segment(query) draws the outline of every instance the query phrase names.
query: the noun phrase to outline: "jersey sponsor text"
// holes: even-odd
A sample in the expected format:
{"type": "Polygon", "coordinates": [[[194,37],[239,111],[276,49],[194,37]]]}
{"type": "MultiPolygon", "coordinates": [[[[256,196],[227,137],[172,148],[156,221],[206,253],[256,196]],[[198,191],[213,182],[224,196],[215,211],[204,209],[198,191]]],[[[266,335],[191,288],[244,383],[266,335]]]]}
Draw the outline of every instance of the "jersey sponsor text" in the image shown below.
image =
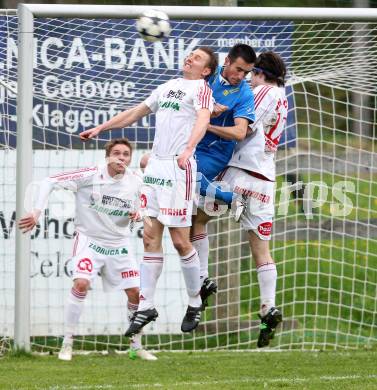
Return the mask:
{"type": "Polygon", "coordinates": [[[93,243],[90,243],[89,246],[92,250],[99,254],[114,256],[117,255],[124,255],[128,254],[128,250],[125,248],[108,248],[102,247],[93,243]]]}

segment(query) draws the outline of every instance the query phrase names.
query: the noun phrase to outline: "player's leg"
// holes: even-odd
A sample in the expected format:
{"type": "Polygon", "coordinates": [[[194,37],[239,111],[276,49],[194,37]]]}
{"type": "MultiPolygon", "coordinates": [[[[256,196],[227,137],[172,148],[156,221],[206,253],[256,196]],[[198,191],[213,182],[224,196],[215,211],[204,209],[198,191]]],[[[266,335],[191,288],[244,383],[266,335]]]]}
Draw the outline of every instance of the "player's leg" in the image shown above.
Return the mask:
{"type": "Polygon", "coordinates": [[[144,250],[144,254],[143,259],[140,265],[140,283],[139,306],[125,334],[128,337],[140,332],[142,328],[150,322],[155,320],[158,316],[154,303],[154,296],[158,280],[162,271],[163,265],[162,236],[164,227],[155,217],[151,217],[146,221],[144,223],[144,232],[143,236],[144,250]]]}
{"type": "Polygon", "coordinates": [[[66,302],[64,315],[65,319],[64,328],[64,337],[62,347],[58,357],[62,360],[71,360],[72,354],[73,336],[78,326],[79,320],[84,308],[84,304],[87,293],[91,284],[94,280],[97,273],[99,265],[97,263],[96,255],[89,247],[89,238],[81,233],[77,233],[74,240],[72,264],[73,264],[73,273],[72,277],[73,281],[73,285],[66,302]]]}
{"type": "MultiPolygon", "coordinates": [[[[130,346],[129,357],[132,359],[139,358],[143,360],[148,360],[152,361],[157,359],[155,356],[143,348],[142,343],[142,334],[138,333],[130,337],[130,346]]],[[[124,290],[126,294],[128,299],[127,308],[127,313],[129,322],[131,322],[138,308],[139,300],[139,287],[134,287],[130,288],[124,290]]]]}
{"type": "Polygon", "coordinates": [[[275,263],[271,256],[269,248],[269,241],[260,239],[254,231],[250,231],[248,235],[251,250],[258,274],[258,279],[260,287],[260,313],[262,316],[266,315],[270,308],[275,306],[275,298],[277,274],[275,263]]]}
{"type": "Polygon", "coordinates": [[[207,231],[207,225],[210,220],[210,216],[209,216],[199,208],[197,210],[197,215],[193,216],[192,222],[191,235],[191,241],[193,246],[196,250],[198,254],[200,262],[200,275],[201,287],[200,294],[202,302],[202,308],[204,309],[208,304],[208,300],[209,296],[217,292],[217,286],[214,280],[210,280],[208,272],[209,246],[209,241],[207,231]]]}
{"type": "Polygon", "coordinates": [[[141,286],[140,295],[141,298],[139,306],[139,310],[144,310],[154,308],[154,296],[157,283],[163,268],[163,259],[162,238],[164,227],[156,218],[151,217],[149,221],[144,223],[143,244],[144,242],[144,254],[143,259],[140,265],[141,286]]]}
{"type": "Polygon", "coordinates": [[[190,233],[190,238],[193,246],[196,250],[198,254],[200,261],[200,280],[203,282],[208,276],[208,266],[209,248],[209,244],[207,230],[207,225],[211,218],[205,212],[198,208],[197,210],[197,214],[193,216],[192,221],[192,225],[190,233]]]}
{"type": "Polygon", "coordinates": [[[263,347],[268,345],[270,341],[274,336],[275,330],[277,326],[282,320],[282,315],[279,309],[276,308],[275,302],[276,290],[277,272],[275,263],[271,256],[269,248],[269,241],[260,239],[254,231],[249,231],[249,241],[252,254],[256,267],[260,292],[260,319],[261,317],[260,333],[258,339],[258,347],[263,347]]]}
{"type": "MultiPolygon", "coordinates": [[[[221,200],[230,205],[234,196],[233,192],[226,191],[222,191],[222,188],[231,188],[227,182],[222,180],[223,179],[228,169],[224,169],[216,178],[216,183],[224,183],[221,187],[209,182],[207,178],[203,175],[201,177],[201,195],[196,215],[193,217],[193,221],[191,233],[191,238],[193,245],[197,251],[200,259],[201,297],[203,311],[208,304],[208,300],[209,296],[217,292],[217,285],[215,281],[210,279],[208,273],[209,245],[209,241],[207,231],[207,225],[211,218],[208,212],[206,199],[211,198],[211,207],[213,206],[212,199],[221,200]],[[223,193],[224,197],[219,197],[218,193],[223,193]]],[[[226,211],[227,207],[223,205],[219,211],[219,215],[226,211]]],[[[208,155],[204,161],[208,161],[208,155]]],[[[215,211],[211,210],[211,216],[215,211]]]]}
{"type": "MultiPolygon", "coordinates": [[[[115,248],[112,255],[98,255],[97,262],[102,266],[101,271],[104,292],[111,292],[115,290],[124,290],[128,298],[127,305],[127,311],[129,322],[133,320],[134,316],[138,309],[139,299],[140,276],[138,263],[128,240],[125,240],[122,246],[115,248]]],[[[139,357],[144,360],[157,360],[154,356],[148,352],[143,350],[140,335],[130,336],[130,348],[129,355],[132,359],[139,357]]]]}
{"type": "Polygon", "coordinates": [[[246,173],[241,175],[236,179],[238,188],[242,194],[252,194],[252,198],[248,198],[247,206],[245,212],[241,217],[240,221],[242,228],[248,232],[249,241],[253,259],[255,261],[260,292],[260,311],[259,315],[261,319],[260,331],[257,346],[262,347],[267,346],[274,336],[276,327],[282,320],[282,315],[279,309],[276,308],[275,303],[277,272],[275,263],[271,256],[269,248],[269,241],[271,237],[274,212],[274,183],[256,178],[246,173]]]}
{"type": "Polygon", "coordinates": [[[189,298],[187,310],[180,329],[184,332],[189,332],[195,329],[200,322],[202,302],[200,296],[200,261],[197,253],[190,241],[190,227],[169,227],[169,231],[172,239],[173,244],[180,257],[181,263],[181,267],[185,282],[187,293],[189,298]]]}
{"type": "Polygon", "coordinates": [[[84,308],[84,303],[90,284],[89,280],[79,278],[75,279],[71,290],[68,297],[65,308],[65,330],[63,342],[61,349],[58,356],[59,359],[68,361],[72,359],[73,336],[78,326],[79,320],[84,308]]]}

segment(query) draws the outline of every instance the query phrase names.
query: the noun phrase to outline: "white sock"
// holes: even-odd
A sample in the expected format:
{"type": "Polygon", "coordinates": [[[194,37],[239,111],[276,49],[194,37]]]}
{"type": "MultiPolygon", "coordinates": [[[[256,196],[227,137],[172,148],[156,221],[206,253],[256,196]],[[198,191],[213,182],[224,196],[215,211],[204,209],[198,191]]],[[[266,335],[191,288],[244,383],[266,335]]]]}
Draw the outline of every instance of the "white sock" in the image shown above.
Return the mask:
{"type": "Polygon", "coordinates": [[[193,307],[200,307],[202,303],[200,296],[200,289],[201,285],[200,278],[200,263],[198,255],[194,248],[188,255],[184,256],[180,256],[181,262],[181,267],[183,274],[189,299],[188,304],[193,307]]]}
{"type": "Polygon", "coordinates": [[[68,298],[67,303],[65,310],[65,333],[63,343],[72,344],[73,340],[73,335],[76,330],[80,317],[84,307],[84,303],[87,292],[81,292],[72,287],[70,294],[68,298]]]}
{"type": "Polygon", "coordinates": [[[140,266],[140,298],[138,310],[140,311],[154,308],[154,298],[157,282],[162,271],[163,265],[163,253],[156,253],[144,252],[144,256],[140,266]]]}
{"type": "MultiPolygon", "coordinates": [[[[141,332],[130,337],[130,347],[135,350],[142,349],[141,336],[142,338],[141,332]]],[[[134,304],[130,302],[128,302],[127,307],[127,314],[129,322],[130,322],[132,318],[134,313],[138,310],[138,304],[134,304]]]]}
{"type": "Polygon", "coordinates": [[[257,267],[257,273],[260,290],[260,302],[261,304],[260,309],[260,313],[262,316],[266,315],[270,308],[275,306],[276,285],[277,275],[276,265],[273,263],[265,263],[257,267]]]}
{"type": "Polygon", "coordinates": [[[200,262],[200,275],[201,285],[204,280],[204,279],[208,278],[208,269],[209,247],[209,241],[207,233],[205,233],[201,234],[195,235],[191,237],[191,241],[193,246],[197,252],[200,262]]]}

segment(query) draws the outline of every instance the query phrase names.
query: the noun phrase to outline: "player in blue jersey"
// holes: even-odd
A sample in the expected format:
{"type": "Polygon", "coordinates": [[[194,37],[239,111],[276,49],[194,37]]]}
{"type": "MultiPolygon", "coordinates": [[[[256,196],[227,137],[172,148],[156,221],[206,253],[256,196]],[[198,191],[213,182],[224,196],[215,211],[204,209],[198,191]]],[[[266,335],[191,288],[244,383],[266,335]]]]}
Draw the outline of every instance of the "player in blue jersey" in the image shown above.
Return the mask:
{"type": "Polygon", "coordinates": [[[218,115],[211,118],[209,130],[213,127],[225,129],[223,138],[208,130],[198,145],[196,152],[196,157],[198,165],[198,172],[202,172],[202,178],[200,190],[201,195],[205,196],[207,187],[227,165],[232,155],[236,142],[244,139],[249,123],[254,121],[254,99],[253,94],[249,86],[245,80],[246,75],[250,72],[256,59],[256,55],[253,49],[249,46],[245,44],[237,44],[231,48],[225,60],[224,65],[219,66],[217,70],[207,81],[213,92],[213,96],[218,108],[218,115]],[[232,132],[231,138],[227,133],[232,132]]]}
{"type": "MultiPolygon", "coordinates": [[[[209,184],[214,181],[218,174],[225,169],[233,153],[236,142],[244,139],[250,123],[254,122],[254,98],[253,93],[245,80],[248,73],[252,70],[256,57],[255,51],[249,46],[245,44],[237,44],[230,49],[223,66],[219,66],[216,72],[209,78],[208,83],[212,90],[217,107],[218,116],[211,118],[207,133],[197,146],[196,155],[198,170],[201,174],[201,180],[200,193],[203,198],[206,194],[209,184]],[[216,129],[217,135],[211,131],[216,129]]],[[[217,291],[216,283],[208,278],[208,262],[209,246],[207,234],[207,224],[210,218],[201,208],[201,201],[196,216],[193,217],[193,223],[191,233],[191,240],[199,255],[200,260],[201,296],[204,308],[207,303],[207,298],[217,291]]],[[[217,199],[222,200],[226,203],[231,203],[232,192],[224,193],[215,189],[217,199]]]]}

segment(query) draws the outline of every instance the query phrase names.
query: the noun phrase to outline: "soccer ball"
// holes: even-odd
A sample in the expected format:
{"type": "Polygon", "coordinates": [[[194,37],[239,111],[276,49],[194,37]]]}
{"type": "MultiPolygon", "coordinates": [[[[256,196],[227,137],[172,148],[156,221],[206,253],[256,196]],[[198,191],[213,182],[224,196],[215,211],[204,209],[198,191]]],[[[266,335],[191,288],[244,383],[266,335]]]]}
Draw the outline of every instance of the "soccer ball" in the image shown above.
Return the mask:
{"type": "Polygon", "coordinates": [[[164,12],[155,10],[148,10],[139,17],[136,22],[136,28],[139,33],[143,39],[152,42],[160,40],[168,37],[170,33],[171,29],[168,16],[164,12]]]}

